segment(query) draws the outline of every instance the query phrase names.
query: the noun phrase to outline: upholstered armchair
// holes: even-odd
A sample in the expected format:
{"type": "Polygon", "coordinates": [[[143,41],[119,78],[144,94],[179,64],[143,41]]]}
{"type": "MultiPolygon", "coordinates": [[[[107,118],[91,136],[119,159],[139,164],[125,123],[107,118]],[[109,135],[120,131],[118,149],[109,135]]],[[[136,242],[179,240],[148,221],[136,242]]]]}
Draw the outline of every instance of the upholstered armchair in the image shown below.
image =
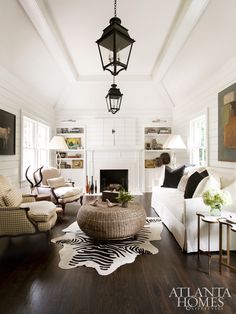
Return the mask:
{"type": "Polygon", "coordinates": [[[0,175],[0,237],[9,236],[15,236],[39,233],[40,232],[48,232],[55,224],[57,219],[56,206],[54,203],[45,201],[37,202],[35,201],[35,197],[32,195],[22,195],[21,191],[14,188],[11,184],[10,180],[6,177],[0,175]]]}
{"type": "Polygon", "coordinates": [[[76,187],[74,186],[74,182],[66,182],[64,178],[60,174],[59,170],[55,168],[51,167],[52,168],[44,168],[39,172],[35,173],[35,177],[34,178],[35,182],[41,181],[41,184],[37,188],[38,193],[41,194],[47,193],[51,193],[52,197],[52,201],[56,204],[61,206],[63,210],[63,214],[65,212],[65,208],[66,204],[80,200],[80,204],[82,205],[83,199],[83,192],[82,188],[76,187]],[[41,175],[41,178],[36,177],[41,175]]]}

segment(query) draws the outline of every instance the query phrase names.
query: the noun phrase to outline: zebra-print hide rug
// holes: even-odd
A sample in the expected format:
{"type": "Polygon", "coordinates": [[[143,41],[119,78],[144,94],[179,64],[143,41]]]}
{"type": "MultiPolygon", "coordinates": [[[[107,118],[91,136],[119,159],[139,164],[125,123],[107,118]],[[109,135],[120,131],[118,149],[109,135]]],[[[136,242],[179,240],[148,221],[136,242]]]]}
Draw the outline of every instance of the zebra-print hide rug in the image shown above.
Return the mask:
{"type": "Polygon", "coordinates": [[[84,234],[79,228],[76,221],[67,228],[63,230],[66,234],[60,237],[50,240],[54,243],[60,244],[64,247],[59,251],[60,257],[59,267],[63,269],[69,269],[81,266],[94,267],[100,275],[109,275],[122,265],[134,262],[137,255],[146,254],[157,254],[159,249],[149,242],[152,241],[161,239],[160,235],[163,228],[162,224],[158,218],[154,217],[147,217],[145,225],[135,238],[106,242],[100,242],[96,241],[84,234]]]}

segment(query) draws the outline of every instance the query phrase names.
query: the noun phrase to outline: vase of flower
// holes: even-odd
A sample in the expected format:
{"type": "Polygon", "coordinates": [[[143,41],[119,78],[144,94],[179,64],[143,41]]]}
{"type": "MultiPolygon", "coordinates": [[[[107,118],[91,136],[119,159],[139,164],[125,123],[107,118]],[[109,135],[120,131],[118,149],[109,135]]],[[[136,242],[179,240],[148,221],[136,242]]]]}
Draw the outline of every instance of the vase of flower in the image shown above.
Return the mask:
{"type": "Polygon", "coordinates": [[[203,193],[202,195],[203,201],[206,205],[210,206],[210,215],[215,216],[220,216],[221,214],[221,209],[222,205],[228,205],[231,203],[231,199],[230,194],[225,191],[212,189],[213,190],[208,190],[203,193]]]}
{"type": "Polygon", "coordinates": [[[221,210],[220,206],[214,206],[216,207],[211,207],[210,211],[210,215],[213,216],[221,216],[221,210]]]}

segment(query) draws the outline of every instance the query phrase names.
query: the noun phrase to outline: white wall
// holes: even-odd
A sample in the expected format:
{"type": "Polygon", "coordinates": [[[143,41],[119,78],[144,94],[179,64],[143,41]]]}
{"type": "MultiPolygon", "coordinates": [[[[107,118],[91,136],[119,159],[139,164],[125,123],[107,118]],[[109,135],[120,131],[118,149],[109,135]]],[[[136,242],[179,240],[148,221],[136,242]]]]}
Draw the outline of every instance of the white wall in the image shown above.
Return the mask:
{"type": "Polygon", "coordinates": [[[4,110],[13,114],[16,115],[16,155],[6,156],[0,155],[0,174],[10,177],[13,184],[19,185],[21,178],[20,168],[21,166],[21,114],[22,110],[26,113],[30,114],[32,118],[38,119],[47,123],[50,127],[54,127],[54,111],[49,105],[44,102],[40,101],[38,96],[34,96],[27,85],[17,79],[6,70],[0,66],[0,109],[4,110]]]}
{"type": "MultiPolygon", "coordinates": [[[[111,161],[115,163],[119,169],[122,161],[122,168],[124,168],[132,163],[135,168],[129,173],[134,174],[135,184],[131,182],[130,188],[136,193],[151,190],[152,180],[158,177],[158,169],[144,169],[144,162],[145,157],[144,150],[144,127],[168,126],[172,127],[172,118],[170,114],[171,111],[169,107],[163,107],[161,112],[157,110],[146,110],[145,104],[142,109],[144,114],[138,114],[135,110],[133,115],[126,116],[122,114],[122,116],[114,115],[95,116],[91,109],[90,116],[80,113],[80,110],[56,110],[56,123],[59,127],[64,123],[70,123],[74,126],[84,126],[86,131],[86,137],[87,141],[86,145],[87,151],[87,165],[86,174],[89,176],[94,175],[95,179],[99,179],[98,171],[100,166],[94,159],[101,158],[103,163],[112,168],[111,161]],[[116,131],[116,140],[113,142],[111,131],[113,127],[116,131]],[[158,117],[166,122],[155,123],[151,122],[158,117]]],[[[153,158],[158,157],[153,154],[153,158]]]]}
{"type": "MultiPolygon", "coordinates": [[[[233,59],[229,60],[226,64],[210,77],[206,77],[201,85],[195,87],[185,95],[187,96],[180,99],[176,99],[177,104],[173,111],[173,118],[174,132],[182,135],[182,136],[186,144],[189,140],[189,121],[206,110],[208,111],[208,130],[209,138],[208,145],[209,149],[208,156],[208,162],[209,166],[231,169],[236,169],[236,162],[228,162],[218,161],[218,93],[227,87],[236,82],[236,56],[233,59]]],[[[189,151],[184,152],[186,153],[178,154],[177,159],[179,163],[189,162],[189,151]]]]}

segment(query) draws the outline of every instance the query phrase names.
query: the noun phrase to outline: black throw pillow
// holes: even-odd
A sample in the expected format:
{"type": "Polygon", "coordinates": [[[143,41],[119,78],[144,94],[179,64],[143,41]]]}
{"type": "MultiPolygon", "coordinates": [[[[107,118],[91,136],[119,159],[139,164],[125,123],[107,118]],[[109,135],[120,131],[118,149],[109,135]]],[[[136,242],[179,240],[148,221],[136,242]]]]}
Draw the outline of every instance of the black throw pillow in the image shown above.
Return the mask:
{"type": "Polygon", "coordinates": [[[200,172],[201,176],[203,176],[204,179],[206,177],[209,176],[209,174],[207,170],[203,170],[205,171],[200,172]]]}
{"type": "Polygon", "coordinates": [[[198,172],[197,171],[192,174],[189,178],[186,185],[184,196],[185,199],[189,198],[193,198],[192,197],[197,187],[201,180],[208,176],[208,174],[207,170],[204,170],[204,171],[200,173],[198,172]]]}
{"type": "Polygon", "coordinates": [[[184,165],[176,169],[171,169],[170,167],[166,166],[165,169],[165,176],[164,181],[162,187],[178,188],[177,187],[178,185],[180,180],[183,175],[185,167],[184,165]]]}

